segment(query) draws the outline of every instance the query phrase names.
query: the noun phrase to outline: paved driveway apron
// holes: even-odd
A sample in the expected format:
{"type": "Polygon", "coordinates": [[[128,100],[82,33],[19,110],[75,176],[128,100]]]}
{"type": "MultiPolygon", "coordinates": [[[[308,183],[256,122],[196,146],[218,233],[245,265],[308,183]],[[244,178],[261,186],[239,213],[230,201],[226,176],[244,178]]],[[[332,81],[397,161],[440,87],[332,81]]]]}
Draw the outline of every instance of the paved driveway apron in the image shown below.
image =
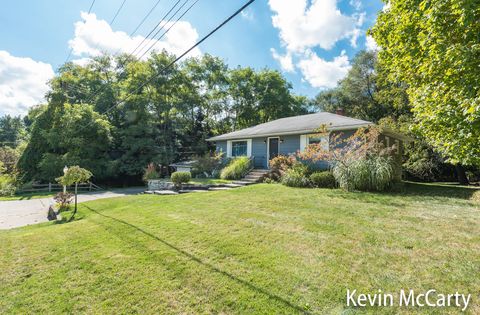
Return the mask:
{"type": "MultiPolygon", "coordinates": [[[[53,198],[42,198],[40,199],[8,201],[0,201],[0,229],[9,229],[48,221],[47,217],[49,205],[53,204],[53,198]]],[[[98,192],[78,195],[78,201],[83,202],[100,199],[118,197],[129,195],[137,194],[143,191],[143,188],[130,188],[121,190],[98,192]]]]}

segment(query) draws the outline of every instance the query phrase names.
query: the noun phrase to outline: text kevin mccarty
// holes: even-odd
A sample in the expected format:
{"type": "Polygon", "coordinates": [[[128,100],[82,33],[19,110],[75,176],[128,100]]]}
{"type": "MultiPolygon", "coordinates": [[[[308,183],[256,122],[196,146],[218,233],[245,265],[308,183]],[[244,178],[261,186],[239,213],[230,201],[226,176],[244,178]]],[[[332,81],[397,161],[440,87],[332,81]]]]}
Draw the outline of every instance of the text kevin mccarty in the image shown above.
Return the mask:
{"type": "Polygon", "coordinates": [[[357,290],[347,290],[347,306],[360,307],[365,307],[370,306],[375,307],[391,307],[395,306],[406,307],[457,307],[464,311],[467,309],[471,299],[471,294],[462,294],[458,292],[451,294],[438,293],[434,288],[425,292],[414,292],[414,290],[407,290],[401,289],[397,295],[390,293],[382,293],[382,290],[378,290],[378,293],[372,294],[368,294],[358,293],[357,290]]]}

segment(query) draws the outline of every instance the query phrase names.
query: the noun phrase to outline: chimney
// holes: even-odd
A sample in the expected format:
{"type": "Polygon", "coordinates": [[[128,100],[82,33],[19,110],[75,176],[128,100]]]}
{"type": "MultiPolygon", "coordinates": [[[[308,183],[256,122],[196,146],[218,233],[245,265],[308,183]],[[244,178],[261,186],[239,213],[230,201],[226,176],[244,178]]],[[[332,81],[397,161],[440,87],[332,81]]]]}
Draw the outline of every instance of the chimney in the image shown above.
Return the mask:
{"type": "Polygon", "coordinates": [[[345,116],[345,112],[343,108],[337,108],[336,110],[336,114],[338,115],[345,116]]]}

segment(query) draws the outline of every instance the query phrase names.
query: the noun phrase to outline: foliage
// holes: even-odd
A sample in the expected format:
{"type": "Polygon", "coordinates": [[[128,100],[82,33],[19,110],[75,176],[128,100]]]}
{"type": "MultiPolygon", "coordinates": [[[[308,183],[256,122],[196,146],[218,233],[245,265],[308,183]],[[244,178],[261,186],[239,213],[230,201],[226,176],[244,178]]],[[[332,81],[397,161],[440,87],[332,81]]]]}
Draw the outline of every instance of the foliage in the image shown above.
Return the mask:
{"type": "Polygon", "coordinates": [[[0,196],[12,196],[15,194],[16,190],[15,178],[9,175],[0,175],[0,196]]]}
{"type": "Polygon", "coordinates": [[[178,171],[171,174],[171,180],[177,187],[182,185],[191,181],[192,177],[190,172],[180,171],[178,171]]]}
{"type": "Polygon", "coordinates": [[[333,172],[327,171],[323,171],[319,172],[315,172],[311,174],[309,178],[311,183],[314,187],[323,188],[335,188],[336,186],[336,182],[335,178],[332,173],[333,172]]]}
{"type": "Polygon", "coordinates": [[[106,178],[110,175],[110,164],[108,152],[111,141],[111,126],[105,117],[95,112],[93,106],[83,104],[72,105],[67,103],[49,106],[46,110],[40,113],[32,126],[31,139],[22,155],[18,164],[20,170],[25,176],[25,180],[35,179],[50,182],[61,175],[65,165],[82,165],[93,171],[100,180],[106,178]]]}
{"type": "Polygon", "coordinates": [[[0,146],[8,146],[14,148],[22,141],[26,139],[26,132],[24,123],[20,117],[13,117],[9,115],[4,115],[6,116],[0,117],[0,146]]]}
{"type": "Polygon", "coordinates": [[[69,206],[72,202],[72,200],[74,196],[74,194],[66,192],[67,193],[62,192],[58,192],[54,197],[55,202],[59,205],[60,211],[65,211],[69,206]]]}
{"type": "Polygon", "coordinates": [[[208,178],[214,177],[224,162],[223,154],[219,152],[215,152],[211,153],[207,153],[201,156],[194,157],[195,161],[193,165],[192,172],[195,176],[202,175],[208,178]]]}
{"type": "Polygon", "coordinates": [[[268,178],[274,181],[280,181],[283,175],[288,169],[292,168],[296,161],[295,157],[293,156],[278,155],[269,161],[269,169],[268,178]]]}
{"type": "Polygon", "coordinates": [[[77,187],[79,183],[83,183],[89,181],[93,174],[89,170],[82,168],[78,166],[73,166],[68,168],[63,176],[56,179],[61,185],[68,186],[75,185],[75,207],[71,217],[70,217],[69,221],[73,220],[77,211],[77,187]]]}
{"type": "Polygon", "coordinates": [[[309,180],[301,170],[302,169],[288,169],[283,175],[281,179],[281,183],[286,186],[291,187],[310,187],[311,184],[309,180]]]}
{"type": "Polygon", "coordinates": [[[236,157],[238,158],[233,158],[226,167],[222,169],[220,176],[221,179],[225,179],[236,180],[243,178],[249,171],[251,168],[251,162],[249,158],[247,157],[236,157]]]}
{"type": "Polygon", "coordinates": [[[406,85],[399,82],[389,80],[386,71],[382,65],[377,62],[377,53],[373,51],[360,51],[353,60],[352,65],[345,78],[339,81],[338,86],[332,89],[323,91],[318,94],[313,102],[320,110],[335,113],[337,109],[343,109],[347,116],[366,120],[376,122],[385,117],[391,117],[396,118],[402,115],[409,114],[410,107],[406,90],[406,85]]]}
{"type": "Polygon", "coordinates": [[[69,167],[64,175],[56,179],[60,184],[66,186],[70,186],[76,184],[88,182],[89,180],[93,175],[89,170],[82,168],[78,166],[73,166],[69,167]]]}
{"type": "Polygon", "coordinates": [[[8,174],[12,174],[16,172],[16,168],[20,155],[21,146],[14,149],[14,148],[7,146],[1,146],[0,149],[0,163],[2,163],[5,169],[4,171],[8,174]]]}
{"type": "Polygon", "coordinates": [[[331,136],[330,145],[329,150],[324,150],[320,144],[314,144],[307,146],[304,152],[298,152],[297,157],[302,160],[311,161],[328,161],[333,168],[333,174],[340,187],[346,190],[355,190],[378,191],[386,189],[396,178],[396,174],[393,160],[391,156],[392,151],[396,149],[394,146],[387,148],[380,142],[381,127],[370,127],[368,128],[360,128],[351,136],[347,138],[341,133],[331,136]]]}
{"type": "Polygon", "coordinates": [[[138,182],[143,176],[145,165],[152,162],[163,168],[176,161],[190,159],[194,156],[203,156],[213,149],[212,144],[206,141],[208,137],[270,120],[306,112],[306,98],[292,95],[291,86],[278,71],[241,68],[230,69],[223,60],[206,54],[177,63],[167,71],[158,72],[174,60],[175,56],[162,52],[152,54],[148,60],[138,60],[127,55],[96,57],[84,66],[68,63],[59,68],[58,75],[51,82],[46,105],[33,108],[25,121],[31,133],[31,140],[20,161],[19,166],[27,181],[33,179],[47,181],[59,176],[63,165],[79,164],[91,169],[100,181],[113,181],[138,182]],[[80,126],[88,126],[84,131],[80,126]]]}
{"type": "Polygon", "coordinates": [[[147,167],[144,172],[143,179],[146,183],[149,180],[159,179],[160,177],[159,173],[157,171],[156,167],[154,163],[150,163],[147,167]]]}
{"type": "Polygon", "coordinates": [[[345,163],[336,163],[333,167],[333,175],[341,188],[348,191],[383,191],[390,187],[393,183],[395,178],[394,170],[392,164],[391,158],[387,156],[369,155],[353,161],[347,164],[345,163]]]}
{"type": "Polygon", "coordinates": [[[377,21],[371,32],[376,41],[382,48],[379,53],[380,62],[389,72],[389,76],[392,81],[402,81],[409,85],[408,93],[416,120],[415,127],[437,151],[448,158],[453,163],[461,163],[467,165],[480,165],[480,78],[478,70],[478,61],[480,57],[480,23],[480,8],[476,0],[457,1],[453,0],[437,1],[397,0],[389,2],[389,8],[378,15],[377,21]]]}

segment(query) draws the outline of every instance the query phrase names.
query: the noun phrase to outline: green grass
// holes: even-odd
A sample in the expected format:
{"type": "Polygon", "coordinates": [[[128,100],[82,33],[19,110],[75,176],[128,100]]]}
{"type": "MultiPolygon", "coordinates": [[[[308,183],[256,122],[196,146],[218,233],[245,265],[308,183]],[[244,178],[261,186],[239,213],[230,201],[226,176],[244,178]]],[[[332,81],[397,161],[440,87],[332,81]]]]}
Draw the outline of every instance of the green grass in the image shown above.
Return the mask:
{"type": "Polygon", "coordinates": [[[55,196],[56,192],[37,192],[35,193],[22,193],[16,194],[12,196],[0,196],[0,201],[5,201],[22,200],[26,200],[44,198],[51,197],[55,196]]]}
{"type": "Polygon", "coordinates": [[[224,184],[230,183],[233,181],[229,180],[220,179],[210,178],[192,178],[192,180],[188,183],[193,184],[209,185],[224,184]]]}
{"type": "MultiPolygon", "coordinates": [[[[171,196],[144,195],[102,200],[81,204],[78,221],[62,224],[49,223],[0,232],[0,310],[4,313],[65,313],[272,314],[290,314],[301,313],[336,314],[379,313],[378,308],[347,309],[345,299],[347,288],[369,293],[384,292],[398,292],[401,288],[422,291],[433,288],[445,293],[473,293],[473,300],[468,312],[480,314],[478,291],[480,287],[480,208],[475,200],[478,190],[410,184],[400,193],[347,193],[339,190],[290,188],[278,185],[261,184],[233,190],[171,196]]],[[[409,313],[459,313],[456,308],[430,309],[388,308],[379,310],[386,314],[409,313]]]]}

